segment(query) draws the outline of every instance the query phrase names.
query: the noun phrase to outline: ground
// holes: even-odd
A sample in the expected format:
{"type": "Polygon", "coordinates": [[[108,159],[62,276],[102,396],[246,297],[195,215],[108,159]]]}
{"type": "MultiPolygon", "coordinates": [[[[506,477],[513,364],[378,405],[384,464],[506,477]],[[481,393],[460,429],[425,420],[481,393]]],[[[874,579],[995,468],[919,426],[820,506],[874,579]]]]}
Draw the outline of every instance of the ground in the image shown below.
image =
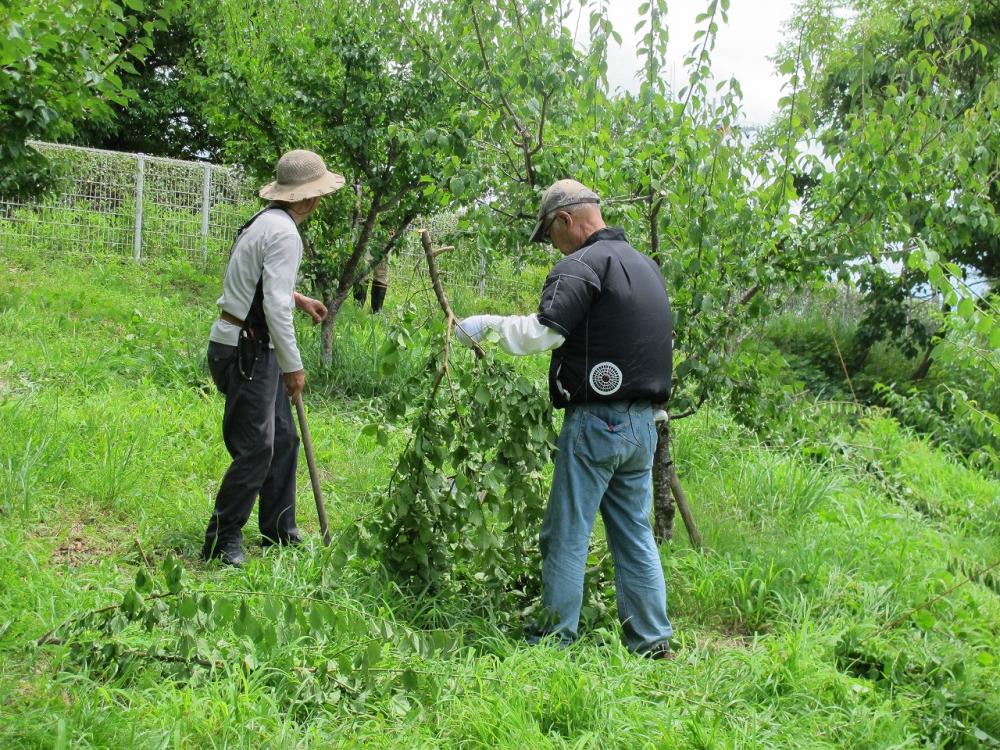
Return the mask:
{"type": "MultiPolygon", "coordinates": [[[[490,611],[489,598],[407,590],[363,556],[348,560],[320,546],[304,459],[301,463],[299,519],[311,542],[302,550],[260,550],[251,520],[246,569],[230,570],[200,562],[198,552],[215,488],[228,460],[219,433],[221,405],[201,361],[216,291],[216,272],[170,262],[139,267],[110,259],[71,263],[22,252],[0,262],[0,596],[0,747],[151,748],[461,747],[503,748],[986,747],[1000,745],[1000,569],[981,572],[1000,557],[1000,484],[873,409],[829,410],[803,401],[779,433],[762,437],[738,425],[718,406],[676,425],[676,461],[707,544],[703,552],[692,551],[682,530],[662,550],[678,660],[667,663],[638,659],[622,648],[613,612],[592,611],[582,641],[567,650],[523,645],[518,636],[518,613],[490,611]],[[178,605],[151,631],[125,621],[108,637],[78,621],[88,611],[117,606],[133,588],[178,605]],[[163,565],[180,575],[181,594],[167,596],[163,565]],[[178,664],[180,653],[200,653],[203,663],[178,664]],[[68,620],[72,625],[38,646],[38,640],[68,620]],[[185,652],[184,634],[200,641],[185,652]]],[[[398,424],[384,447],[362,430],[380,415],[379,401],[328,389],[349,377],[316,378],[306,401],[334,535],[350,534],[388,480],[406,428],[398,424]]],[[[348,308],[337,322],[343,372],[375,372],[368,348],[389,324],[348,308]]],[[[302,329],[303,346],[315,347],[314,332],[302,329]]]]}

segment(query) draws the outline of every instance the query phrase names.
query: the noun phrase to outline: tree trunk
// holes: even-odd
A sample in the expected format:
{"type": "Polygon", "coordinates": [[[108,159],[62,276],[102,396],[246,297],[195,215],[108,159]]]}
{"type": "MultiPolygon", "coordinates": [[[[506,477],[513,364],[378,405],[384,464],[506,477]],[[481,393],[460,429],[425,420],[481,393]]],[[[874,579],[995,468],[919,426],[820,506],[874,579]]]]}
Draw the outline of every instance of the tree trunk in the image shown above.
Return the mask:
{"type": "Polygon", "coordinates": [[[666,422],[658,422],[657,427],[658,440],[653,462],[653,475],[654,537],[658,545],[668,542],[672,539],[675,508],[671,491],[670,476],[672,472],[672,463],[669,447],[669,429],[666,422]]]}
{"type": "MultiPolygon", "coordinates": [[[[329,284],[323,291],[323,301],[328,310],[327,318],[323,321],[322,338],[322,360],[324,365],[329,365],[332,361],[333,326],[338,313],[355,285],[371,271],[370,257],[366,250],[379,212],[381,196],[376,195],[373,201],[373,206],[356,242],[354,251],[347,260],[341,276],[336,286],[329,284]]],[[[391,234],[378,257],[382,259],[388,259],[395,248],[404,230],[412,222],[416,215],[415,211],[404,213],[396,227],[391,230],[391,234]]]]}
{"type": "MultiPolygon", "coordinates": [[[[320,291],[323,302],[328,311],[328,317],[322,322],[321,337],[321,362],[324,367],[329,367],[332,363],[332,356],[334,321],[343,301],[336,302],[335,290],[328,280],[320,291]]],[[[362,212],[362,200],[363,190],[360,182],[356,180],[353,185],[354,201],[349,238],[352,247],[356,247],[362,212]]]]}
{"type": "Polygon", "coordinates": [[[917,382],[926,378],[933,363],[933,360],[931,356],[934,346],[932,343],[926,349],[922,360],[911,376],[911,381],[917,382]]]}
{"type": "Polygon", "coordinates": [[[325,286],[321,291],[323,304],[327,307],[328,314],[321,324],[321,364],[325,367],[329,367],[332,363],[332,356],[333,336],[335,312],[333,310],[333,299],[332,290],[329,286],[325,286]]]}

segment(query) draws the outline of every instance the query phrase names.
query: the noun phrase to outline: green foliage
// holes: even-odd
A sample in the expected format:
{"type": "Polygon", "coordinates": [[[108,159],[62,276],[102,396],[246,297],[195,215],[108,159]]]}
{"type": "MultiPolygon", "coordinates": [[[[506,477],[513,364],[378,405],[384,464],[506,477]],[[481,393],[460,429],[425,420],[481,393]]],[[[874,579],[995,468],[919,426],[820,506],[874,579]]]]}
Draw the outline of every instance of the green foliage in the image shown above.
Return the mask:
{"type": "Polygon", "coordinates": [[[931,285],[942,301],[942,311],[938,316],[945,333],[938,338],[933,354],[949,374],[951,382],[942,383],[933,394],[936,410],[950,417],[947,427],[934,431],[939,439],[958,443],[977,464],[996,467],[995,457],[1000,444],[1000,324],[994,295],[980,295],[965,280],[965,275],[956,263],[940,261],[938,253],[923,246],[917,246],[907,259],[908,265],[926,272],[931,285]]]}
{"type": "MultiPolygon", "coordinates": [[[[924,314],[937,321],[937,342],[931,353],[935,366],[929,375],[919,375],[921,362],[908,357],[896,347],[884,342],[870,347],[862,330],[865,308],[839,288],[836,304],[815,299],[803,301],[766,326],[766,341],[744,345],[740,356],[751,362],[754,369],[734,384],[731,393],[731,411],[739,420],[770,440],[787,428],[786,410],[795,402],[837,402],[862,411],[872,405],[887,408],[901,424],[916,431],[986,471],[996,472],[997,434],[998,386],[987,334],[977,333],[987,313],[976,309],[967,322],[957,311],[946,319],[924,303],[924,314]]],[[[947,287],[955,296],[947,305],[957,305],[958,293],[947,287]]]]}
{"type": "Polygon", "coordinates": [[[781,58],[785,63],[800,55],[808,64],[807,88],[812,107],[806,116],[808,133],[820,143],[823,158],[804,156],[797,166],[806,211],[816,223],[829,220],[843,228],[829,240],[833,268],[844,278],[853,277],[867,297],[866,316],[859,331],[865,344],[894,338],[908,354],[927,347],[933,332],[912,317],[908,299],[928,281],[928,268],[911,264],[900,272],[888,272],[885,261],[902,263],[915,247],[930,247],[945,262],[958,264],[988,279],[997,276],[1000,205],[995,166],[1000,148],[996,125],[1000,39],[997,6],[988,0],[959,3],[948,0],[912,0],[901,2],[803,2],[791,27],[802,41],[798,48],[787,42],[781,58]]]}
{"type": "MultiPolygon", "coordinates": [[[[74,132],[67,140],[84,146],[183,159],[204,159],[218,161],[222,153],[222,140],[209,129],[206,112],[209,100],[198,84],[205,75],[204,48],[195,22],[198,17],[194,2],[175,0],[172,13],[167,22],[154,24],[148,42],[149,52],[141,59],[133,60],[131,68],[119,72],[123,87],[133,93],[127,103],[111,102],[111,116],[98,119],[89,118],[77,124],[74,132]]],[[[141,22],[158,20],[155,8],[147,7],[137,20],[141,22]]]]}
{"type": "Polygon", "coordinates": [[[422,666],[430,658],[447,658],[459,645],[444,631],[420,633],[396,623],[339,607],[337,601],[323,597],[323,589],[330,589],[333,573],[326,553],[315,561],[320,573],[319,590],[310,595],[264,590],[237,594],[212,589],[200,590],[187,584],[183,563],[169,553],[162,562],[160,575],[141,567],[118,604],[98,608],[74,617],[38,639],[37,645],[65,645],[63,668],[85,668],[96,678],[132,685],[143,670],[156,668],[162,678],[197,686],[213,680],[243,679],[261,683],[285,695],[282,708],[304,721],[323,706],[342,702],[348,711],[365,711],[371,701],[385,702],[399,716],[421,711],[421,702],[430,703],[448,696],[447,680],[422,666]],[[139,632],[148,635],[142,649],[131,645],[139,632]],[[406,666],[396,667],[389,651],[404,659],[406,666]],[[355,644],[344,649],[341,637],[356,639],[355,644]]]}
{"type": "MultiPolygon", "coordinates": [[[[373,261],[390,255],[413,219],[449,203],[421,188],[423,177],[443,173],[448,165],[463,164],[471,134],[468,118],[454,84],[438,71],[414,64],[400,20],[382,23],[396,14],[379,3],[313,2],[296,6],[273,1],[250,6],[234,1],[200,11],[208,70],[201,84],[210,96],[209,116],[213,128],[225,142],[225,153],[263,181],[271,181],[278,156],[289,148],[311,148],[323,155],[330,169],[344,175],[350,188],[322,202],[307,231],[309,249],[303,269],[333,313],[324,327],[329,331],[342,302],[373,261]]],[[[329,346],[324,353],[327,360],[332,356],[329,346]]]]}
{"type": "Polygon", "coordinates": [[[971,464],[995,473],[1000,472],[1000,437],[997,420],[994,412],[981,405],[967,393],[953,386],[942,384],[930,392],[912,388],[902,393],[889,386],[876,385],[876,392],[881,402],[885,404],[901,422],[926,435],[940,444],[951,448],[961,455],[967,456],[971,464]]]}
{"type": "Polygon", "coordinates": [[[0,34],[0,119],[4,124],[0,147],[0,195],[32,194],[44,188],[53,175],[47,161],[26,143],[30,139],[56,139],[71,136],[75,125],[85,120],[110,118],[112,103],[123,105],[136,95],[122,82],[121,73],[135,73],[134,63],[139,62],[150,52],[153,34],[168,20],[176,5],[175,0],[129,0],[124,7],[108,0],[84,0],[71,4],[48,0],[30,0],[26,3],[6,4],[0,34]]]}
{"type": "MultiPolygon", "coordinates": [[[[425,368],[395,393],[387,406],[386,420],[392,423],[409,414],[413,420],[407,444],[400,456],[371,533],[378,554],[395,576],[438,585],[461,585],[470,578],[498,594],[523,586],[536,574],[540,564],[535,543],[544,505],[544,478],[554,444],[551,409],[546,394],[511,366],[489,356],[473,363],[470,353],[450,354],[450,327],[443,348],[433,355],[425,368]]],[[[388,340],[382,366],[390,368],[414,345],[405,325],[388,340]]],[[[384,441],[384,428],[374,425],[367,429],[384,441]]]]}

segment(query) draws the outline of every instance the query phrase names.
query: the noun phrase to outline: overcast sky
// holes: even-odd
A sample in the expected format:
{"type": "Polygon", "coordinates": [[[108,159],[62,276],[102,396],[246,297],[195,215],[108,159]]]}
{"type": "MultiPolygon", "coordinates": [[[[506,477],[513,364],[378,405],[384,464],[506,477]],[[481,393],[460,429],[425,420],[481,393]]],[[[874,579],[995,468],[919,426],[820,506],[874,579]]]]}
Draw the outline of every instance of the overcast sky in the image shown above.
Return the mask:
{"type": "MultiPolygon", "coordinates": [[[[720,25],[716,47],[711,59],[716,80],[725,80],[734,76],[740,82],[744,96],[743,105],[746,122],[754,124],[765,124],[777,110],[777,102],[781,95],[781,81],[774,73],[774,66],[767,58],[775,53],[782,39],[782,26],[794,10],[795,0],[731,0],[728,24],[720,25]]],[[[620,47],[612,41],[609,51],[609,82],[612,88],[625,88],[635,91],[638,87],[636,72],[641,64],[635,53],[644,29],[637,34],[633,30],[639,18],[636,11],[643,0],[609,0],[609,14],[616,31],[623,37],[620,47]]],[[[669,59],[667,74],[678,90],[686,84],[687,76],[682,62],[694,46],[695,17],[706,10],[708,0],[673,0],[668,3],[669,59]]],[[[585,18],[579,27],[581,35],[589,28],[585,18]]]]}

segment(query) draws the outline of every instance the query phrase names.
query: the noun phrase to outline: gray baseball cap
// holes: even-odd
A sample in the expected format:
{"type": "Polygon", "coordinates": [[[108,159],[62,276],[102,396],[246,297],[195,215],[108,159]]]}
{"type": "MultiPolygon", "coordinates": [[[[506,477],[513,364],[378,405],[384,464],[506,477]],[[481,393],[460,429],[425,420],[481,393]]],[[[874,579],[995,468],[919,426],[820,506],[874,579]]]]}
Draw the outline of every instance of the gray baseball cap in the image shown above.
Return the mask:
{"type": "Polygon", "coordinates": [[[543,230],[546,216],[557,209],[577,204],[588,203],[600,204],[600,199],[598,195],[578,181],[570,179],[563,179],[554,183],[543,193],[540,204],[535,227],[530,236],[530,242],[546,242],[543,230]]]}

